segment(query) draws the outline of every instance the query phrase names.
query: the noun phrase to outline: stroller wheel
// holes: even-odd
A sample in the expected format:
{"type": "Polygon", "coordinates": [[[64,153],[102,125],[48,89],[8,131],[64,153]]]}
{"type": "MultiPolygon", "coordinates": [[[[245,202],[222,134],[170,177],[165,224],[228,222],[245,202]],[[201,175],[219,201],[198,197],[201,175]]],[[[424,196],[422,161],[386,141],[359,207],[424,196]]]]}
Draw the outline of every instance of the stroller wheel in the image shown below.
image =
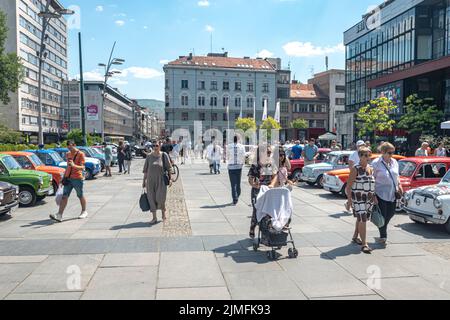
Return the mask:
{"type": "Polygon", "coordinates": [[[290,248],[288,251],[288,254],[290,259],[294,259],[298,258],[298,251],[299,250],[295,249],[290,248]]]}
{"type": "Polygon", "coordinates": [[[271,251],[267,252],[268,259],[271,261],[277,260],[276,259],[276,252],[274,251],[271,251]]]}

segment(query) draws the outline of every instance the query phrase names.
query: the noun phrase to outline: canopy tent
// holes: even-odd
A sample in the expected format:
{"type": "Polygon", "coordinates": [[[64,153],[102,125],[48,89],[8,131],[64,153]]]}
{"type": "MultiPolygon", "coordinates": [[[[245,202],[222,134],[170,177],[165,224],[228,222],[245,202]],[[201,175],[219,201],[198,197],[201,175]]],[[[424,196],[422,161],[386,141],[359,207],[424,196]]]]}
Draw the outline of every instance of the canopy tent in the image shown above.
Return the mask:
{"type": "Polygon", "coordinates": [[[329,141],[334,140],[338,139],[337,138],[337,135],[334,134],[329,132],[330,133],[327,133],[321,136],[319,136],[319,140],[329,141]]]}
{"type": "Polygon", "coordinates": [[[450,121],[446,121],[448,122],[443,122],[441,125],[441,129],[446,130],[450,130],[450,121]]]}

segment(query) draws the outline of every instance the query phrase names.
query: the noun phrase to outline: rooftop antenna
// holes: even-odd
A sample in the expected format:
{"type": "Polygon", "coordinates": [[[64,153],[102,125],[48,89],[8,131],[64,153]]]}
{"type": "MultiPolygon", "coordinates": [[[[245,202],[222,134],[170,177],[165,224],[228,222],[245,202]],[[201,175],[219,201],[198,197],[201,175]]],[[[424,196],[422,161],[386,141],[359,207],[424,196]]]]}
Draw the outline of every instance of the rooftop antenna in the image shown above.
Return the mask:
{"type": "Polygon", "coordinates": [[[329,67],[329,57],[327,56],[326,55],[325,60],[326,71],[328,71],[329,67]]]}

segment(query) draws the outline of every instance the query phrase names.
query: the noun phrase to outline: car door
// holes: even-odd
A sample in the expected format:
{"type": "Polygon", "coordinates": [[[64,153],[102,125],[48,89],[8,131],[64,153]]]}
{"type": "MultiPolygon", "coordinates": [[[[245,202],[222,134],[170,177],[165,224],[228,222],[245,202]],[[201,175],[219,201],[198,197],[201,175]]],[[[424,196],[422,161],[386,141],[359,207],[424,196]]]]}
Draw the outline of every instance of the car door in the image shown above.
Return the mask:
{"type": "Polygon", "coordinates": [[[441,180],[447,171],[447,167],[445,163],[425,163],[420,166],[417,170],[414,177],[413,183],[415,188],[420,187],[434,185],[439,184],[441,180]]]}
{"type": "Polygon", "coordinates": [[[32,170],[34,170],[34,167],[31,161],[25,156],[17,156],[13,158],[20,164],[23,169],[32,170]]]}

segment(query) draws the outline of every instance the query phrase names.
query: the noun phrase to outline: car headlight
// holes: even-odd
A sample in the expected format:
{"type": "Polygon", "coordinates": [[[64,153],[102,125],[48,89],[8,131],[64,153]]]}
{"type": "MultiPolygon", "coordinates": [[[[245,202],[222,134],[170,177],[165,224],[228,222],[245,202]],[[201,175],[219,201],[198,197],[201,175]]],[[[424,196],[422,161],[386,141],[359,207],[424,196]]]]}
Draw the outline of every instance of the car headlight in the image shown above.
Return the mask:
{"type": "Polygon", "coordinates": [[[2,191],[0,191],[0,200],[1,202],[4,198],[4,192],[2,191]]]}
{"type": "Polygon", "coordinates": [[[411,199],[411,195],[408,191],[407,193],[405,193],[404,197],[406,201],[409,201],[411,199]]]}
{"type": "Polygon", "coordinates": [[[441,209],[442,207],[442,201],[438,198],[436,198],[433,203],[436,209],[441,209]]]}
{"type": "Polygon", "coordinates": [[[43,183],[43,177],[41,176],[39,176],[39,184],[42,185],[43,183]]]}

